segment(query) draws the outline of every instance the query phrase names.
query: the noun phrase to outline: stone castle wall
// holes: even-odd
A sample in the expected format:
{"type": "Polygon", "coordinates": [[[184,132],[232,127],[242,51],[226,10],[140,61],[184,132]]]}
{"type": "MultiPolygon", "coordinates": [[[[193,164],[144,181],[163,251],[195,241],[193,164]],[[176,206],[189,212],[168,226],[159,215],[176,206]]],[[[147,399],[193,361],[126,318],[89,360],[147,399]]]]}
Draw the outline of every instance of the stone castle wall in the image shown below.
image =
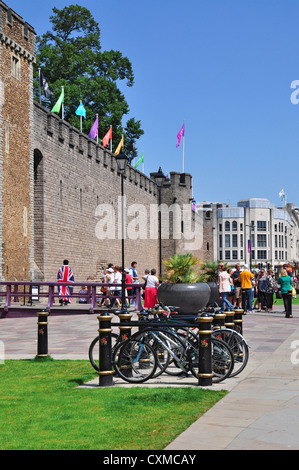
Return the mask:
{"type": "MultiPolygon", "coordinates": [[[[35,258],[37,266],[46,281],[56,278],[57,270],[64,258],[68,259],[78,280],[85,280],[90,276],[95,277],[102,266],[110,262],[121,265],[121,221],[119,215],[121,204],[119,199],[121,192],[121,178],[113,155],[95,142],[89,139],[78,130],[48,111],[35,102],[34,119],[35,175],[35,258]],[[98,226],[101,222],[107,221],[104,227],[98,226]]],[[[125,264],[128,268],[132,261],[137,261],[139,274],[143,273],[145,268],[158,268],[158,241],[150,239],[150,225],[145,223],[135,230],[137,239],[132,239],[132,228],[125,242],[125,264]]],[[[157,191],[155,183],[137,170],[129,166],[125,175],[124,188],[127,211],[127,224],[131,221],[135,222],[135,217],[129,212],[133,204],[141,204],[148,212],[150,204],[157,204],[157,191]]]]}
{"type": "Polygon", "coordinates": [[[33,64],[35,60],[35,33],[32,27],[23,21],[21,17],[7,7],[4,3],[0,1],[0,164],[0,220],[1,230],[0,234],[1,244],[1,278],[16,280],[23,279],[30,280],[34,265],[33,244],[33,170],[32,126],[33,116],[33,64]]]}
{"type": "MultiPolygon", "coordinates": [[[[35,61],[36,38],[34,29],[0,0],[0,259],[0,278],[8,280],[36,280],[55,281],[58,269],[67,257],[78,282],[91,278],[98,281],[102,269],[110,262],[121,265],[122,258],[121,225],[121,179],[114,155],[60,118],[33,100],[33,65],[35,61]]],[[[159,192],[154,180],[128,165],[124,179],[125,209],[125,266],[130,267],[132,261],[137,261],[138,274],[142,276],[146,268],[155,268],[159,273],[159,239],[157,209],[159,198],[159,192]]],[[[186,223],[181,220],[183,204],[191,208],[192,192],[192,175],[172,172],[161,192],[161,202],[167,207],[162,216],[162,258],[167,258],[175,253],[187,250],[183,238],[186,231],[186,223]],[[176,211],[167,210],[174,206],[176,211]]],[[[191,217],[193,226],[202,229],[201,221],[194,212],[191,217]]]]}

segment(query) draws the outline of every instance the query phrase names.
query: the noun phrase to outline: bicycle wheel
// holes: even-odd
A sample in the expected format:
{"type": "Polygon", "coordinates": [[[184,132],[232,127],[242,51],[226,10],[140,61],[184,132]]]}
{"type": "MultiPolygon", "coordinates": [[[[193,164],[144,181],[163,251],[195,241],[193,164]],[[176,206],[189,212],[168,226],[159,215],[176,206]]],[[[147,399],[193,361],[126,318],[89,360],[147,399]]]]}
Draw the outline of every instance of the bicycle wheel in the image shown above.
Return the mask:
{"type": "MultiPolygon", "coordinates": [[[[213,376],[212,381],[214,383],[218,383],[224,380],[229,377],[233,369],[234,365],[234,359],[232,351],[226,343],[220,339],[212,337],[211,338],[212,369],[213,376]]],[[[197,377],[199,366],[199,349],[198,338],[196,342],[193,336],[191,341],[189,338],[188,343],[187,350],[189,358],[190,369],[193,375],[197,377]]]]}
{"type": "Polygon", "coordinates": [[[158,334],[164,349],[169,352],[169,361],[165,366],[163,372],[169,375],[174,376],[187,375],[189,371],[189,359],[187,355],[186,346],[184,341],[177,334],[172,331],[159,329],[161,330],[157,331],[158,334]]]}
{"type": "Polygon", "coordinates": [[[234,357],[232,352],[229,346],[222,340],[217,338],[211,337],[212,349],[212,368],[213,374],[212,383],[218,383],[224,380],[231,375],[234,365],[234,357]]]}
{"type": "Polygon", "coordinates": [[[115,370],[119,377],[130,383],[142,383],[153,377],[157,367],[157,356],[152,346],[145,341],[137,339],[131,338],[123,343],[119,343],[114,350],[113,359],[115,370]]]}
{"type": "MultiPolygon", "coordinates": [[[[90,345],[88,355],[89,353],[89,359],[91,364],[96,371],[99,371],[99,336],[96,336],[90,345]]],[[[112,354],[113,356],[113,351],[119,341],[119,337],[120,336],[115,333],[111,333],[111,340],[112,354]]]]}
{"type": "Polygon", "coordinates": [[[234,330],[226,328],[216,329],[212,334],[212,337],[215,337],[224,341],[228,344],[232,351],[234,356],[234,368],[231,374],[231,378],[237,375],[242,371],[243,371],[246,366],[248,362],[249,356],[249,349],[247,344],[243,336],[234,330]]]}
{"type": "Polygon", "coordinates": [[[152,333],[152,331],[147,328],[132,335],[132,338],[145,341],[150,344],[155,351],[157,358],[157,368],[152,378],[156,378],[164,372],[168,365],[170,360],[170,354],[161,342],[157,334],[152,333]]]}
{"type": "Polygon", "coordinates": [[[175,334],[167,329],[149,327],[139,332],[135,333],[132,338],[142,339],[153,347],[157,355],[157,369],[154,376],[155,378],[165,372],[169,375],[179,375],[188,373],[189,367],[189,362],[186,353],[186,349],[182,340],[175,334]]]}

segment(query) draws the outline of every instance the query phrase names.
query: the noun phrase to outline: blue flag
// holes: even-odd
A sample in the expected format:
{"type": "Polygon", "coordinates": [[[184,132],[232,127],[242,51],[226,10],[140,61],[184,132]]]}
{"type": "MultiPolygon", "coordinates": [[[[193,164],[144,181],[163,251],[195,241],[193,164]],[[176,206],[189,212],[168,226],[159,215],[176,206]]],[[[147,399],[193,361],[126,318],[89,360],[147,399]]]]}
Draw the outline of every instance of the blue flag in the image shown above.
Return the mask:
{"type": "Polygon", "coordinates": [[[77,116],[83,116],[86,120],[86,111],[82,103],[83,102],[81,102],[75,113],[76,113],[77,116]]]}

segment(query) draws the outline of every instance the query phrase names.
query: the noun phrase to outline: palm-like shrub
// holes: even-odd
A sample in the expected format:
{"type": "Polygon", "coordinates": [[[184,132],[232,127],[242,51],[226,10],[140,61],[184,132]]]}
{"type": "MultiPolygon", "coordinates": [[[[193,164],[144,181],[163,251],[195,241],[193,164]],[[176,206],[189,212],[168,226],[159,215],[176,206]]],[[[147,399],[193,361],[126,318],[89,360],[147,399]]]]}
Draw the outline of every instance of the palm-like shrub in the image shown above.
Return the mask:
{"type": "Polygon", "coordinates": [[[201,263],[200,269],[200,273],[198,277],[198,282],[216,282],[218,281],[218,277],[219,269],[218,270],[219,261],[209,261],[211,262],[207,262],[201,263]]]}
{"type": "Polygon", "coordinates": [[[189,252],[184,254],[176,254],[172,256],[167,260],[163,260],[163,263],[167,271],[167,273],[162,276],[161,279],[163,282],[180,283],[193,283],[197,282],[198,274],[193,267],[199,264],[199,260],[189,252]]]}

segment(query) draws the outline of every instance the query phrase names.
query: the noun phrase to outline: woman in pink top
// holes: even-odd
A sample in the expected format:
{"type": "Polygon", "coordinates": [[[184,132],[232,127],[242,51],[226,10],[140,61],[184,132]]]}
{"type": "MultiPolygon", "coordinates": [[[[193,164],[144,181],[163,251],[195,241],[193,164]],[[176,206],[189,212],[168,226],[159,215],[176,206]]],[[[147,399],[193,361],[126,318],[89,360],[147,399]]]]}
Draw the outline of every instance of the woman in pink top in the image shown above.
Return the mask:
{"type": "Polygon", "coordinates": [[[228,308],[228,310],[233,310],[233,306],[230,301],[226,298],[231,294],[231,290],[232,282],[231,277],[227,271],[226,268],[223,263],[220,263],[218,267],[219,269],[218,284],[219,282],[219,293],[222,299],[222,306],[220,311],[221,313],[225,311],[226,305],[228,308]]]}

